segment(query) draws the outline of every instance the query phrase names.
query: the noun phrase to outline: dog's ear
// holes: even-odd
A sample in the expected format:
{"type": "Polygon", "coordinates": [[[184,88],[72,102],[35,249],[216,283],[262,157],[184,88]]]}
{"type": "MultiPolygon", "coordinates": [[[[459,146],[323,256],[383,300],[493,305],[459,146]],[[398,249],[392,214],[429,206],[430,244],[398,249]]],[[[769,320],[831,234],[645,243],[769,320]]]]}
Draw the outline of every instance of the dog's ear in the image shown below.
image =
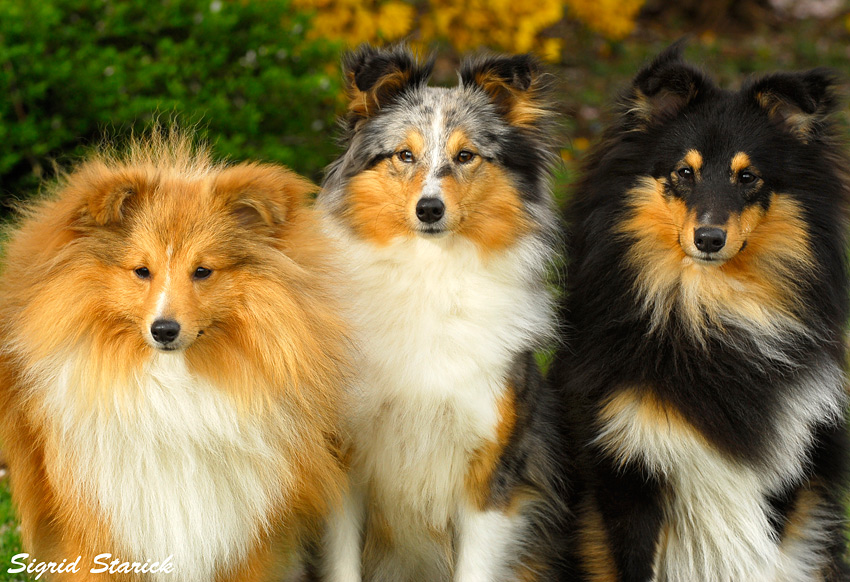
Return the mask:
{"type": "Polygon", "coordinates": [[[772,120],[803,141],[809,141],[821,131],[828,116],[836,110],[838,101],[835,94],[835,88],[838,82],[834,73],[827,69],[820,68],[798,73],[777,73],[751,81],[742,90],[749,99],[765,111],[772,120]]]}
{"type": "Polygon", "coordinates": [[[127,168],[113,168],[100,160],[94,160],[86,163],[68,177],[64,189],[66,198],[81,201],[74,222],[81,226],[104,226],[118,224],[125,218],[128,208],[145,190],[151,187],[150,178],[146,172],[127,168]]]}
{"type": "Polygon", "coordinates": [[[714,87],[711,81],[700,71],[684,62],[682,58],[682,53],[687,39],[680,39],[662,52],[648,65],[637,74],[625,99],[624,114],[633,119],[639,127],[660,123],[673,118],[689,105],[700,99],[714,87]]]}
{"type": "Polygon", "coordinates": [[[464,62],[461,67],[460,77],[463,86],[480,88],[489,96],[500,112],[510,124],[522,127],[534,126],[549,113],[548,96],[548,87],[538,61],[531,54],[510,56],[492,56],[475,58],[464,62]]]}
{"type": "Polygon", "coordinates": [[[354,127],[361,121],[372,117],[382,108],[393,102],[408,89],[426,84],[433,70],[433,58],[422,64],[413,52],[403,45],[382,49],[365,44],[344,55],[342,67],[350,100],[348,108],[350,125],[354,127]]]}
{"type": "Polygon", "coordinates": [[[316,191],[317,187],[306,179],[283,167],[269,164],[243,163],[223,170],[215,179],[213,189],[215,195],[223,199],[228,210],[241,226],[266,234],[273,234],[287,221],[294,210],[307,201],[308,195],[316,191]]]}

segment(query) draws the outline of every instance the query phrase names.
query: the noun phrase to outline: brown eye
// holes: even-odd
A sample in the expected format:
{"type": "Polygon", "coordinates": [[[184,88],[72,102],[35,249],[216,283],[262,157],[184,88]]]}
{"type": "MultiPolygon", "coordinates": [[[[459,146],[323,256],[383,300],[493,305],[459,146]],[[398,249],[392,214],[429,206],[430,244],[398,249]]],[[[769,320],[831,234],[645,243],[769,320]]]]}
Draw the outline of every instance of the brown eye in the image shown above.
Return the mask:
{"type": "Polygon", "coordinates": [[[204,267],[198,267],[193,274],[193,278],[197,280],[202,280],[208,278],[212,274],[212,270],[204,267]]]}
{"type": "Polygon", "coordinates": [[[679,177],[686,180],[693,180],[694,176],[694,171],[689,167],[681,167],[676,172],[679,177]]]}
{"type": "Polygon", "coordinates": [[[400,150],[396,155],[401,162],[408,163],[412,163],[416,160],[413,154],[410,150],[400,150]]]}
{"type": "Polygon", "coordinates": [[[457,154],[456,159],[457,163],[464,164],[470,162],[475,156],[475,154],[471,152],[466,150],[462,150],[457,154]]]}
{"type": "Polygon", "coordinates": [[[144,267],[139,267],[134,269],[134,273],[138,278],[142,279],[146,279],[150,278],[150,272],[148,268],[144,267]]]}
{"type": "Polygon", "coordinates": [[[738,179],[739,183],[744,184],[751,184],[755,182],[758,178],[755,174],[749,171],[743,171],[739,174],[738,179]]]}

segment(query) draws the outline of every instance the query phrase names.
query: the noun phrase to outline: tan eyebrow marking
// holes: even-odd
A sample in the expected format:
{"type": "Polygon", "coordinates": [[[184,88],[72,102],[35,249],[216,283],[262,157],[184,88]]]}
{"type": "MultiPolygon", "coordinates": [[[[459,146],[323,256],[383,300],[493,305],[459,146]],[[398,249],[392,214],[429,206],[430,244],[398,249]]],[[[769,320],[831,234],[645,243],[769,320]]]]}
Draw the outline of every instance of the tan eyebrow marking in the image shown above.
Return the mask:
{"type": "Polygon", "coordinates": [[[455,130],[449,138],[446,144],[446,152],[449,156],[453,156],[463,149],[474,150],[471,145],[468,137],[462,130],[455,130]]]}
{"type": "Polygon", "coordinates": [[[746,169],[752,165],[752,163],[749,157],[746,153],[742,152],[737,152],[733,157],[730,165],[733,175],[736,175],[743,170],[746,169]]]}
{"type": "Polygon", "coordinates": [[[421,156],[425,148],[425,144],[423,136],[417,131],[411,129],[406,136],[406,145],[416,157],[421,156]]]}
{"type": "Polygon", "coordinates": [[[701,153],[694,149],[690,149],[684,157],[684,161],[698,174],[703,164],[703,158],[701,153]]]}

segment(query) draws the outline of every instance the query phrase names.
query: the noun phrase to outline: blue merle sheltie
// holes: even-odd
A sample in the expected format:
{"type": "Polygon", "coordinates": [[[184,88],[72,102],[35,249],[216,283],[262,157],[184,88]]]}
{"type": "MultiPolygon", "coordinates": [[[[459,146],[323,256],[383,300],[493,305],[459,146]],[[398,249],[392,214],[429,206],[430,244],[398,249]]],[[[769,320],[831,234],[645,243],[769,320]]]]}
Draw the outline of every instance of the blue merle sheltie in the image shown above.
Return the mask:
{"type": "Polygon", "coordinates": [[[343,507],[331,521],[324,547],[324,578],[332,582],[374,581],[403,582],[538,580],[547,575],[548,557],[541,533],[547,520],[556,519],[551,466],[557,462],[549,418],[555,405],[541,381],[533,353],[551,334],[554,309],[545,278],[553,253],[555,219],[549,181],[553,158],[552,113],[546,90],[546,76],[530,56],[482,57],[462,64],[458,86],[446,88],[428,86],[432,63],[421,61],[405,47],[382,49],[364,46],[343,58],[350,103],[344,120],[346,152],[330,166],[318,202],[325,215],[326,228],[340,243],[348,266],[352,316],[362,356],[358,391],[349,408],[350,492],[343,507]]]}
{"type": "Polygon", "coordinates": [[[567,209],[569,266],[563,312],[569,345],[558,354],[551,376],[568,398],[574,445],[581,451],[576,482],[576,556],[586,581],[725,582],[791,582],[844,580],[843,496],[847,455],[844,333],[848,310],[847,240],[848,164],[834,134],[835,80],[827,70],[774,74],[746,81],[737,93],[720,89],[706,75],[682,61],[678,42],[641,71],[619,103],[616,120],[587,162],[567,209]]]}

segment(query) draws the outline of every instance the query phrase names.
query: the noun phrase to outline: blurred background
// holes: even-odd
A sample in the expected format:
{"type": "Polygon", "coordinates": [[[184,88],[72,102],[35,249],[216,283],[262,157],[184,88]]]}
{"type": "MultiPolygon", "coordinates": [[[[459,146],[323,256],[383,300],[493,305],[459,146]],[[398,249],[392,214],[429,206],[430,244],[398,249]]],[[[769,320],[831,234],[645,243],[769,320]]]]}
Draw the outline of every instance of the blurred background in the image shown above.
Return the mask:
{"type": "MultiPolygon", "coordinates": [[[[0,0],[0,220],[9,216],[13,204],[34,194],[59,170],[67,168],[107,136],[116,139],[146,130],[155,120],[179,119],[181,126],[194,126],[219,156],[235,161],[249,158],[283,163],[318,181],[325,166],[339,154],[335,119],[345,108],[338,63],[342,51],[363,42],[382,44],[403,40],[438,57],[434,83],[453,84],[459,56],[470,51],[535,52],[550,65],[557,83],[561,118],[559,192],[564,192],[584,151],[602,131],[608,103],[647,59],[684,34],[691,35],[687,58],[710,71],[725,87],[736,88],[745,74],[828,65],[850,80],[850,0],[461,0],[0,0]]],[[[20,548],[0,449],[0,581],[17,580],[3,567],[20,548]]],[[[845,127],[850,127],[850,114],[845,106],[841,113],[845,127]]]]}
{"type": "Polygon", "coordinates": [[[458,56],[469,51],[535,52],[550,64],[558,83],[563,122],[561,142],[564,174],[601,131],[606,105],[645,60],[685,33],[692,37],[687,56],[714,73],[726,86],[735,86],[746,73],[825,65],[850,78],[850,0],[591,0],[371,0],[0,0],[0,214],[7,215],[10,202],[30,195],[59,168],[66,168],[106,135],[118,138],[149,126],[154,119],[179,119],[182,125],[195,126],[221,157],[281,162],[316,180],[338,152],[335,118],[345,107],[338,64],[341,51],[362,42],[382,44],[403,40],[438,57],[434,82],[453,84],[458,56]]]}

